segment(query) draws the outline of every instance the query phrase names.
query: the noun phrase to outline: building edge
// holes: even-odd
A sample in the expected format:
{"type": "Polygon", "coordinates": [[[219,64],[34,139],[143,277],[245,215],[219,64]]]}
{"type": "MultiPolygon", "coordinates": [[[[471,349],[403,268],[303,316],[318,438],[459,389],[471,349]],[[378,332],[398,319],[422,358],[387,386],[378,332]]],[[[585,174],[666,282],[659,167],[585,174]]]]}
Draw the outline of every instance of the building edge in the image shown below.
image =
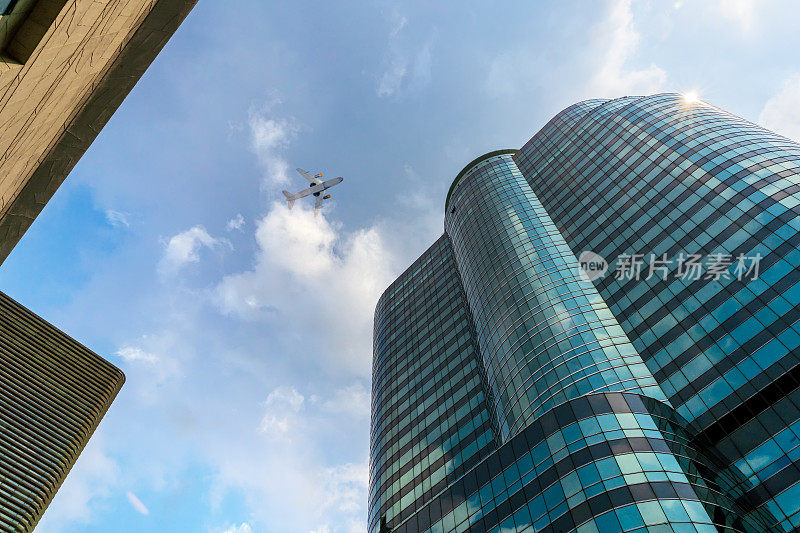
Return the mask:
{"type": "MultiPolygon", "coordinates": [[[[27,336],[37,338],[38,345],[25,343],[24,348],[35,350],[39,356],[50,361],[51,372],[64,372],[71,374],[80,369],[82,378],[90,376],[91,384],[85,383],[87,390],[100,394],[101,398],[96,402],[86,398],[81,399],[92,403],[88,410],[94,413],[83,421],[82,430],[58,435],[58,439],[69,441],[70,454],[60,464],[60,468],[56,471],[44,460],[41,465],[42,470],[51,476],[52,485],[46,488],[29,486],[21,487],[13,482],[11,488],[24,489],[27,497],[19,501],[19,509],[31,514],[17,514],[17,519],[29,518],[30,524],[18,524],[23,532],[34,530],[112,405],[126,381],[126,376],[122,370],[6,294],[0,291],[0,309],[4,320],[0,322],[0,331],[3,341],[0,359],[12,361],[12,365],[4,369],[3,379],[5,387],[12,391],[21,384],[19,375],[15,374],[13,361],[21,362],[5,343],[5,337],[14,331],[7,330],[9,318],[17,325],[23,325],[24,335],[11,335],[16,339],[23,339],[27,336]],[[38,506],[30,505],[32,493],[41,500],[38,506]]],[[[73,376],[65,380],[68,389],[73,389],[79,384],[73,376]]],[[[0,442],[0,446],[13,458],[14,448],[6,448],[6,443],[0,442]]],[[[63,401],[68,402],[72,400],[68,391],[61,391],[63,401]]],[[[25,366],[37,364],[37,360],[29,356],[25,361],[25,366]]],[[[26,381],[22,387],[28,389],[42,384],[32,385],[26,381]]],[[[0,408],[4,407],[7,400],[0,398],[0,408]]],[[[30,449],[30,453],[36,454],[36,449],[30,449]]],[[[0,519],[0,526],[5,524],[0,519]]]]}
{"type": "Polygon", "coordinates": [[[0,215],[0,265],[4,261],[44,207],[139,80],[199,0],[157,0],[143,18],[143,22],[130,32],[124,46],[120,47],[94,90],[89,92],[84,104],[65,123],[62,134],[53,142],[17,194],[0,215]]]}
{"type": "Polygon", "coordinates": [[[447,212],[451,196],[457,186],[466,173],[484,160],[500,155],[511,154],[516,154],[517,149],[498,149],[500,150],[491,151],[476,158],[466,165],[457,175],[453,181],[448,191],[445,202],[445,212],[447,212]]]}

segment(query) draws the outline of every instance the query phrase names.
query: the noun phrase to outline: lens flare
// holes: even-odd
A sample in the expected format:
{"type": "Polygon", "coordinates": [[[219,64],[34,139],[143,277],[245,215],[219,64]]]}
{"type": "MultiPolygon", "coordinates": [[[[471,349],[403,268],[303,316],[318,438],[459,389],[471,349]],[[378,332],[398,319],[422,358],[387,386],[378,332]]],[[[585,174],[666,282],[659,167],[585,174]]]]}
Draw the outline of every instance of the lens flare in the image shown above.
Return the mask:
{"type": "Polygon", "coordinates": [[[694,91],[690,91],[688,92],[683,94],[683,99],[685,103],[690,104],[696,103],[700,101],[700,99],[698,93],[694,91]]]}

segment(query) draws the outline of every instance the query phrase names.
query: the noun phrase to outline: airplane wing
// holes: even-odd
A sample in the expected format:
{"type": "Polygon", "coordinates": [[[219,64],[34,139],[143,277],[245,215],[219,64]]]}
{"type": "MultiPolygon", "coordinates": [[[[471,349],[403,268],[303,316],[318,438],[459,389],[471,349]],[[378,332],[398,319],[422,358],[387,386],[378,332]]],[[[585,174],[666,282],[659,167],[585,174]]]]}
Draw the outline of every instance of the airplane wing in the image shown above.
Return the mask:
{"type": "Polygon", "coordinates": [[[321,209],[323,202],[324,198],[325,197],[321,195],[316,197],[315,206],[314,205],[315,210],[315,214],[321,209]]]}
{"type": "Polygon", "coordinates": [[[340,177],[330,179],[323,182],[323,186],[327,188],[333,187],[334,186],[342,182],[344,178],[340,177]]]}
{"type": "Polygon", "coordinates": [[[314,184],[320,181],[316,178],[310,173],[300,168],[296,168],[297,172],[310,182],[312,184],[314,184]]]}

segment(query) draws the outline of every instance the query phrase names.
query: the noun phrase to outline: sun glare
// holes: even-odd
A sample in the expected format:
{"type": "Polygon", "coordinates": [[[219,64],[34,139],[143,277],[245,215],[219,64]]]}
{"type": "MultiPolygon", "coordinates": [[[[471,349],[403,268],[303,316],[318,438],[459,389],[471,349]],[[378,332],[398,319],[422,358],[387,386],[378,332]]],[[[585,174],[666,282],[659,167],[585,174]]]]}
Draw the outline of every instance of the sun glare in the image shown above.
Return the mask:
{"type": "Polygon", "coordinates": [[[685,103],[690,104],[697,103],[700,99],[698,93],[694,91],[693,91],[688,92],[683,94],[683,99],[685,103]]]}

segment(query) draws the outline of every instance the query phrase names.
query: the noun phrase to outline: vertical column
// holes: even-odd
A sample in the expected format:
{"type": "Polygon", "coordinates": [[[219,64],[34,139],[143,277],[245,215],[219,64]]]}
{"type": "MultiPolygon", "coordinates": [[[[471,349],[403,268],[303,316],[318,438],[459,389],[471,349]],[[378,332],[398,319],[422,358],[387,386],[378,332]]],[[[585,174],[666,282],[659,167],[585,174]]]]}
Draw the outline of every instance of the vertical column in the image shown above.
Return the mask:
{"type": "Polygon", "coordinates": [[[474,320],[487,383],[492,400],[490,407],[504,443],[539,415],[570,399],[594,392],[632,391],[666,402],[665,397],[629,340],[591,282],[581,276],[576,258],[511,158],[512,150],[485,155],[470,164],[458,177],[448,197],[445,227],[452,241],[457,263],[474,320]]]}

